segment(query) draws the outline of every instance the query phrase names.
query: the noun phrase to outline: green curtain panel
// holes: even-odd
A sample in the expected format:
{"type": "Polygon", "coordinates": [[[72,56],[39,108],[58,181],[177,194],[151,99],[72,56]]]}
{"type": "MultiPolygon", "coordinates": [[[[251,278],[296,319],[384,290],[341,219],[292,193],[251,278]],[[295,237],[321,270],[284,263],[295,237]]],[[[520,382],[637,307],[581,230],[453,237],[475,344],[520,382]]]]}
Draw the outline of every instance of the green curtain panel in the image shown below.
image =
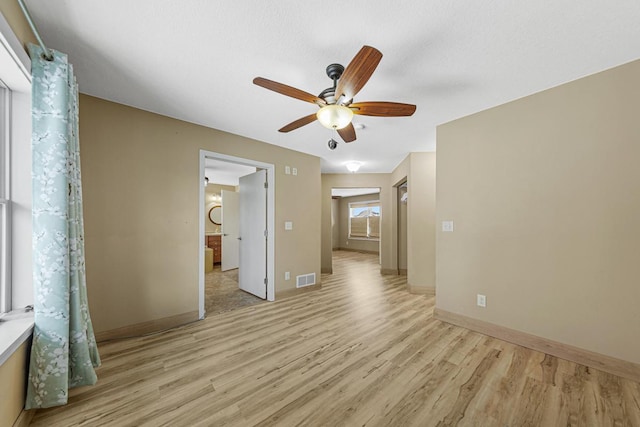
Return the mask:
{"type": "Polygon", "coordinates": [[[100,363],[88,307],[85,274],[84,235],[78,125],[78,93],[72,65],[68,61],[67,55],[52,50],[55,58],[51,61],[44,60],[40,46],[29,45],[32,62],[32,148],[34,296],[35,324],[30,363],[26,408],[42,408],[67,404],[68,389],[79,386],[95,384],[97,377],[94,370],[100,363]]]}

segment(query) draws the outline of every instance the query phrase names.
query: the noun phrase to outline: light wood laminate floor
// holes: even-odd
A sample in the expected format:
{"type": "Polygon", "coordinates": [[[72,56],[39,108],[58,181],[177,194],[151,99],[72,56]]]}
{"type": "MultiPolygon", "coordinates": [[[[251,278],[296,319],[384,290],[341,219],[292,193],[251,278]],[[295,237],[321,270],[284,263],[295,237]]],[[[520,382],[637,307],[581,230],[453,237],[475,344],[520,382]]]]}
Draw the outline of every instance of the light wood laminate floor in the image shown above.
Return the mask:
{"type": "Polygon", "coordinates": [[[640,384],[460,328],[433,319],[434,297],[408,294],[404,277],[380,276],[376,256],[347,252],[335,252],[333,275],[322,275],[322,290],[212,316],[198,323],[153,336],[100,344],[103,365],[98,371],[98,385],[72,391],[69,406],[38,411],[32,426],[256,426],[363,426],[449,426],[640,426],[640,384]]]}

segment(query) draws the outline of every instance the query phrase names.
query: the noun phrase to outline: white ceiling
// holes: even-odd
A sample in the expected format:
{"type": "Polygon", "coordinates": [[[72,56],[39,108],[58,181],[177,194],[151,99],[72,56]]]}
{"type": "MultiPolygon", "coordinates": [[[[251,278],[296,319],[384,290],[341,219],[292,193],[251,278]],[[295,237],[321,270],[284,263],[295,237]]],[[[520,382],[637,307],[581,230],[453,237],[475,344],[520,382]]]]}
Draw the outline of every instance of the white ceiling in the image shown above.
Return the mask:
{"type": "Polygon", "coordinates": [[[207,0],[26,0],[45,42],[51,47],[68,53],[75,68],[81,92],[91,95],[319,156],[323,172],[345,172],[345,160],[363,161],[360,172],[391,172],[409,152],[436,150],[436,125],[640,58],[640,0],[544,0],[534,1],[474,0],[450,1],[421,0],[391,1],[207,0]],[[261,76],[316,94],[331,84],[324,70],[333,61],[346,65],[364,44],[378,48],[385,57],[355,101],[393,101],[417,104],[415,116],[398,118],[356,117],[366,128],[357,132],[358,140],[329,152],[326,144],[332,133],[316,122],[286,134],[276,132],[280,127],[315,111],[316,106],[252,85],[253,77],[261,76]]]}
{"type": "Polygon", "coordinates": [[[380,192],[380,188],[377,187],[373,188],[332,188],[332,197],[349,197],[361,195],[373,194],[377,194],[380,192]]]}
{"type": "Polygon", "coordinates": [[[207,158],[205,160],[205,177],[209,178],[209,182],[212,184],[226,185],[231,186],[238,186],[240,177],[256,172],[256,167],[252,167],[230,162],[207,158]]]}

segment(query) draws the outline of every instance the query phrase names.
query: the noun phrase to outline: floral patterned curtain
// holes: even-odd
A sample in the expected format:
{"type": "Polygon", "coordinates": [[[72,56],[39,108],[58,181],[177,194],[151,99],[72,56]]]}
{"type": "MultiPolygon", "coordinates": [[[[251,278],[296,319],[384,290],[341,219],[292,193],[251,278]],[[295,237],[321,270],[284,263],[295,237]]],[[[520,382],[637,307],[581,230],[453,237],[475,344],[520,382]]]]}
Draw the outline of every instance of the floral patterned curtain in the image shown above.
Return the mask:
{"type": "Polygon", "coordinates": [[[49,61],[43,58],[43,51],[39,46],[29,45],[32,62],[32,127],[33,242],[35,327],[32,344],[26,408],[41,408],[67,404],[68,388],[94,384],[97,380],[94,369],[100,362],[88,308],[84,264],[84,235],[78,130],[78,93],[72,65],[65,54],[55,51],[53,60],[49,61]]]}

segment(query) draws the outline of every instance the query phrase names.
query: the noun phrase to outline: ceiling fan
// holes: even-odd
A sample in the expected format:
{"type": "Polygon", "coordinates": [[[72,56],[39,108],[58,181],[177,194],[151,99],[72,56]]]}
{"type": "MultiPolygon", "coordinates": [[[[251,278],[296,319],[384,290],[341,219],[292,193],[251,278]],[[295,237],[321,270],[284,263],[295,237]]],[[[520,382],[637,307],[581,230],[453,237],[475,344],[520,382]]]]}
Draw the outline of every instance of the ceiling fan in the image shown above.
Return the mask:
{"type": "Polygon", "coordinates": [[[356,140],[356,135],[354,127],[351,121],[354,115],[385,117],[411,116],[417,110],[415,105],[392,102],[385,102],[379,101],[354,103],[353,99],[368,81],[382,58],[382,53],[373,47],[363,46],[346,68],[339,64],[332,64],[327,67],[326,72],[329,78],[333,79],[333,86],[324,90],[317,96],[290,86],[260,77],[256,77],[252,82],[257,85],[284,95],[315,104],[320,108],[318,112],[298,119],[281,128],[278,132],[289,132],[317,120],[324,126],[330,129],[335,129],[345,142],[351,142],[356,140]]]}

